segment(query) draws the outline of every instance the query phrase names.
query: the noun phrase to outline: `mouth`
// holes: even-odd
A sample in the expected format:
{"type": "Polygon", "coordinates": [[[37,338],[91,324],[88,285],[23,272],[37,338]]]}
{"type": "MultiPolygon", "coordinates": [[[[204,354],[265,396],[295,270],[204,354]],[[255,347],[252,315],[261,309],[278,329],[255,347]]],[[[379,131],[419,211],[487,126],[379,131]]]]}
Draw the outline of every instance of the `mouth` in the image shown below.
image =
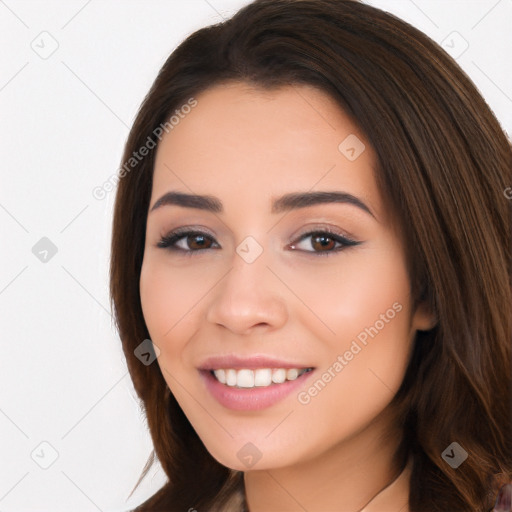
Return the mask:
{"type": "Polygon", "coordinates": [[[241,389],[262,388],[270,387],[282,384],[288,381],[294,381],[306,373],[313,371],[312,367],[308,368],[268,368],[246,369],[222,368],[209,370],[210,374],[220,383],[228,387],[241,389]]]}
{"type": "Polygon", "coordinates": [[[229,357],[211,360],[198,370],[206,392],[222,406],[227,409],[234,411],[250,411],[257,412],[272,406],[299,392],[315,372],[315,367],[306,367],[291,363],[268,358],[254,358],[242,360],[229,357]]]}
{"type": "Polygon", "coordinates": [[[315,367],[311,367],[304,364],[298,358],[285,360],[279,357],[262,354],[252,354],[247,356],[230,354],[218,354],[202,361],[197,367],[206,392],[224,408],[239,411],[256,411],[268,408],[299,391],[315,372],[315,367]]]}

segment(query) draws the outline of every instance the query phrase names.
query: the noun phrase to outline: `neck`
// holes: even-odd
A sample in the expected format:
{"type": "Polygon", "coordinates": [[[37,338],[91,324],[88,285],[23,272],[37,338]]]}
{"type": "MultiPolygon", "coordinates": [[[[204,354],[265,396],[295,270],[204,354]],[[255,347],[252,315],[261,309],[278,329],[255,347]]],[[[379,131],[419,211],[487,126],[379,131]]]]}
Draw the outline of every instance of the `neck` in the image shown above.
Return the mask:
{"type": "Polygon", "coordinates": [[[401,462],[395,457],[400,439],[400,433],[393,429],[383,427],[384,418],[380,418],[363,430],[312,458],[287,467],[248,471],[244,475],[244,481],[247,504],[250,512],[294,512],[298,511],[321,512],[328,510],[336,510],[340,512],[359,512],[398,476],[401,469],[401,462]]]}

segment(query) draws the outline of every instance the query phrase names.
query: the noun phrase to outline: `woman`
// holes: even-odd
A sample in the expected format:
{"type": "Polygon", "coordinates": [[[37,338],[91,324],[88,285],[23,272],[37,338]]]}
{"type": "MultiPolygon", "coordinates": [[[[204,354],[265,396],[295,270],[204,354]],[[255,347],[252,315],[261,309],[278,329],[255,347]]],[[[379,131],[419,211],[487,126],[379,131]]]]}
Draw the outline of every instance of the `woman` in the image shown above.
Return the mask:
{"type": "Polygon", "coordinates": [[[274,511],[291,510],[361,512],[491,511],[499,489],[512,480],[511,359],[511,203],[504,192],[512,182],[512,150],[499,124],[467,76],[436,44],[413,27],[387,13],[351,0],[256,0],[225,22],[194,32],[170,55],[143,103],[126,143],[123,171],[116,196],[111,259],[111,296],[124,351],[136,391],[144,404],[156,454],[170,480],[167,485],[136,510],[274,511]]]}

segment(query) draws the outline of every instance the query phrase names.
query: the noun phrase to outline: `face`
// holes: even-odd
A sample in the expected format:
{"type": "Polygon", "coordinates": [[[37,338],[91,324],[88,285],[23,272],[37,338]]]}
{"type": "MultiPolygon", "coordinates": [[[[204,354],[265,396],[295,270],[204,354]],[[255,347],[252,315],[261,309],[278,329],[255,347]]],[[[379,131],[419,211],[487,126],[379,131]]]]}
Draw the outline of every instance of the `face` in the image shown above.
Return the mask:
{"type": "Polygon", "coordinates": [[[413,310],[403,242],[386,206],[375,180],[376,157],[365,137],[330,97],[310,86],[291,86],[264,92],[245,84],[235,83],[211,88],[197,97],[197,105],[166,134],[158,145],[140,285],[143,313],[152,341],[161,350],[157,362],[171,391],[210,453],[223,465],[245,471],[257,460],[257,469],[291,466],[347,442],[383,415],[403,379],[416,329],[429,329],[432,320],[427,311],[413,310]]]}

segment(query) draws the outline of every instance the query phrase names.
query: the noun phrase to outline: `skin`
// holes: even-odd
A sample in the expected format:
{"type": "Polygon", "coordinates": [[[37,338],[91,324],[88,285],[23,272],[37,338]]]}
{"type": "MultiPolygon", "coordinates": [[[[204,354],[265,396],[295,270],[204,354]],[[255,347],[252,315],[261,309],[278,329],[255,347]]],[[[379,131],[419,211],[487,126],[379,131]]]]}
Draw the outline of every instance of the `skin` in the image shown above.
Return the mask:
{"type": "MultiPolygon", "coordinates": [[[[401,435],[392,420],[389,403],[402,382],[416,331],[432,328],[434,319],[423,305],[413,312],[403,241],[375,181],[376,156],[363,134],[331,98],[315,88],[303,85],[264,91],[239,82],[211,88],[197,97],[198,105],[161,140],[157,151],[150,209],[163,194],[172,191],[216,196],[225,206],[222,214],[174,205],[165,205],[148,213],[145,251],[140,280],[141,303],[152,341],[160,348],[159,363],[165,380],[207,449],[221,464],[243,472],[250,511],[358,511],[398,475],[392,459],[401,435]],[[306,391],[351,345],[361,331],[374,324],[396,302],[403,307],[307,405],[299,403],[296,393],[261,411],[232,411],[222,406],[205,389],[197,368],[208,356],[229,354],[274,356],[316,368],[301,389],[306,391]],[[350,204],[321,204],[277,214],[271,213],[271,200],[286,193],[312,191],[346,191],[364,201],[374,216],[350,204]],[[205,231],[220,248],[209,248],[192,254],[156,247],[162,236],[181,226],[205,231]],[[362,243],[345,249],[325,255],[313,236],[297,241],[304,232],[331,228],[362,243]],[[236,247],[249,235],[261,245],[263,253],[250,265],[236,253],[236,247]],[[355,134],[367,148],[352,162],[337,147],[349,134],[355,134]],[[248,441],[255,445],[263,456],[249,471],[236,454],[248,441]]],[[[198,249],[194,237],[177,242],[181,248],[198,249]]]]}

